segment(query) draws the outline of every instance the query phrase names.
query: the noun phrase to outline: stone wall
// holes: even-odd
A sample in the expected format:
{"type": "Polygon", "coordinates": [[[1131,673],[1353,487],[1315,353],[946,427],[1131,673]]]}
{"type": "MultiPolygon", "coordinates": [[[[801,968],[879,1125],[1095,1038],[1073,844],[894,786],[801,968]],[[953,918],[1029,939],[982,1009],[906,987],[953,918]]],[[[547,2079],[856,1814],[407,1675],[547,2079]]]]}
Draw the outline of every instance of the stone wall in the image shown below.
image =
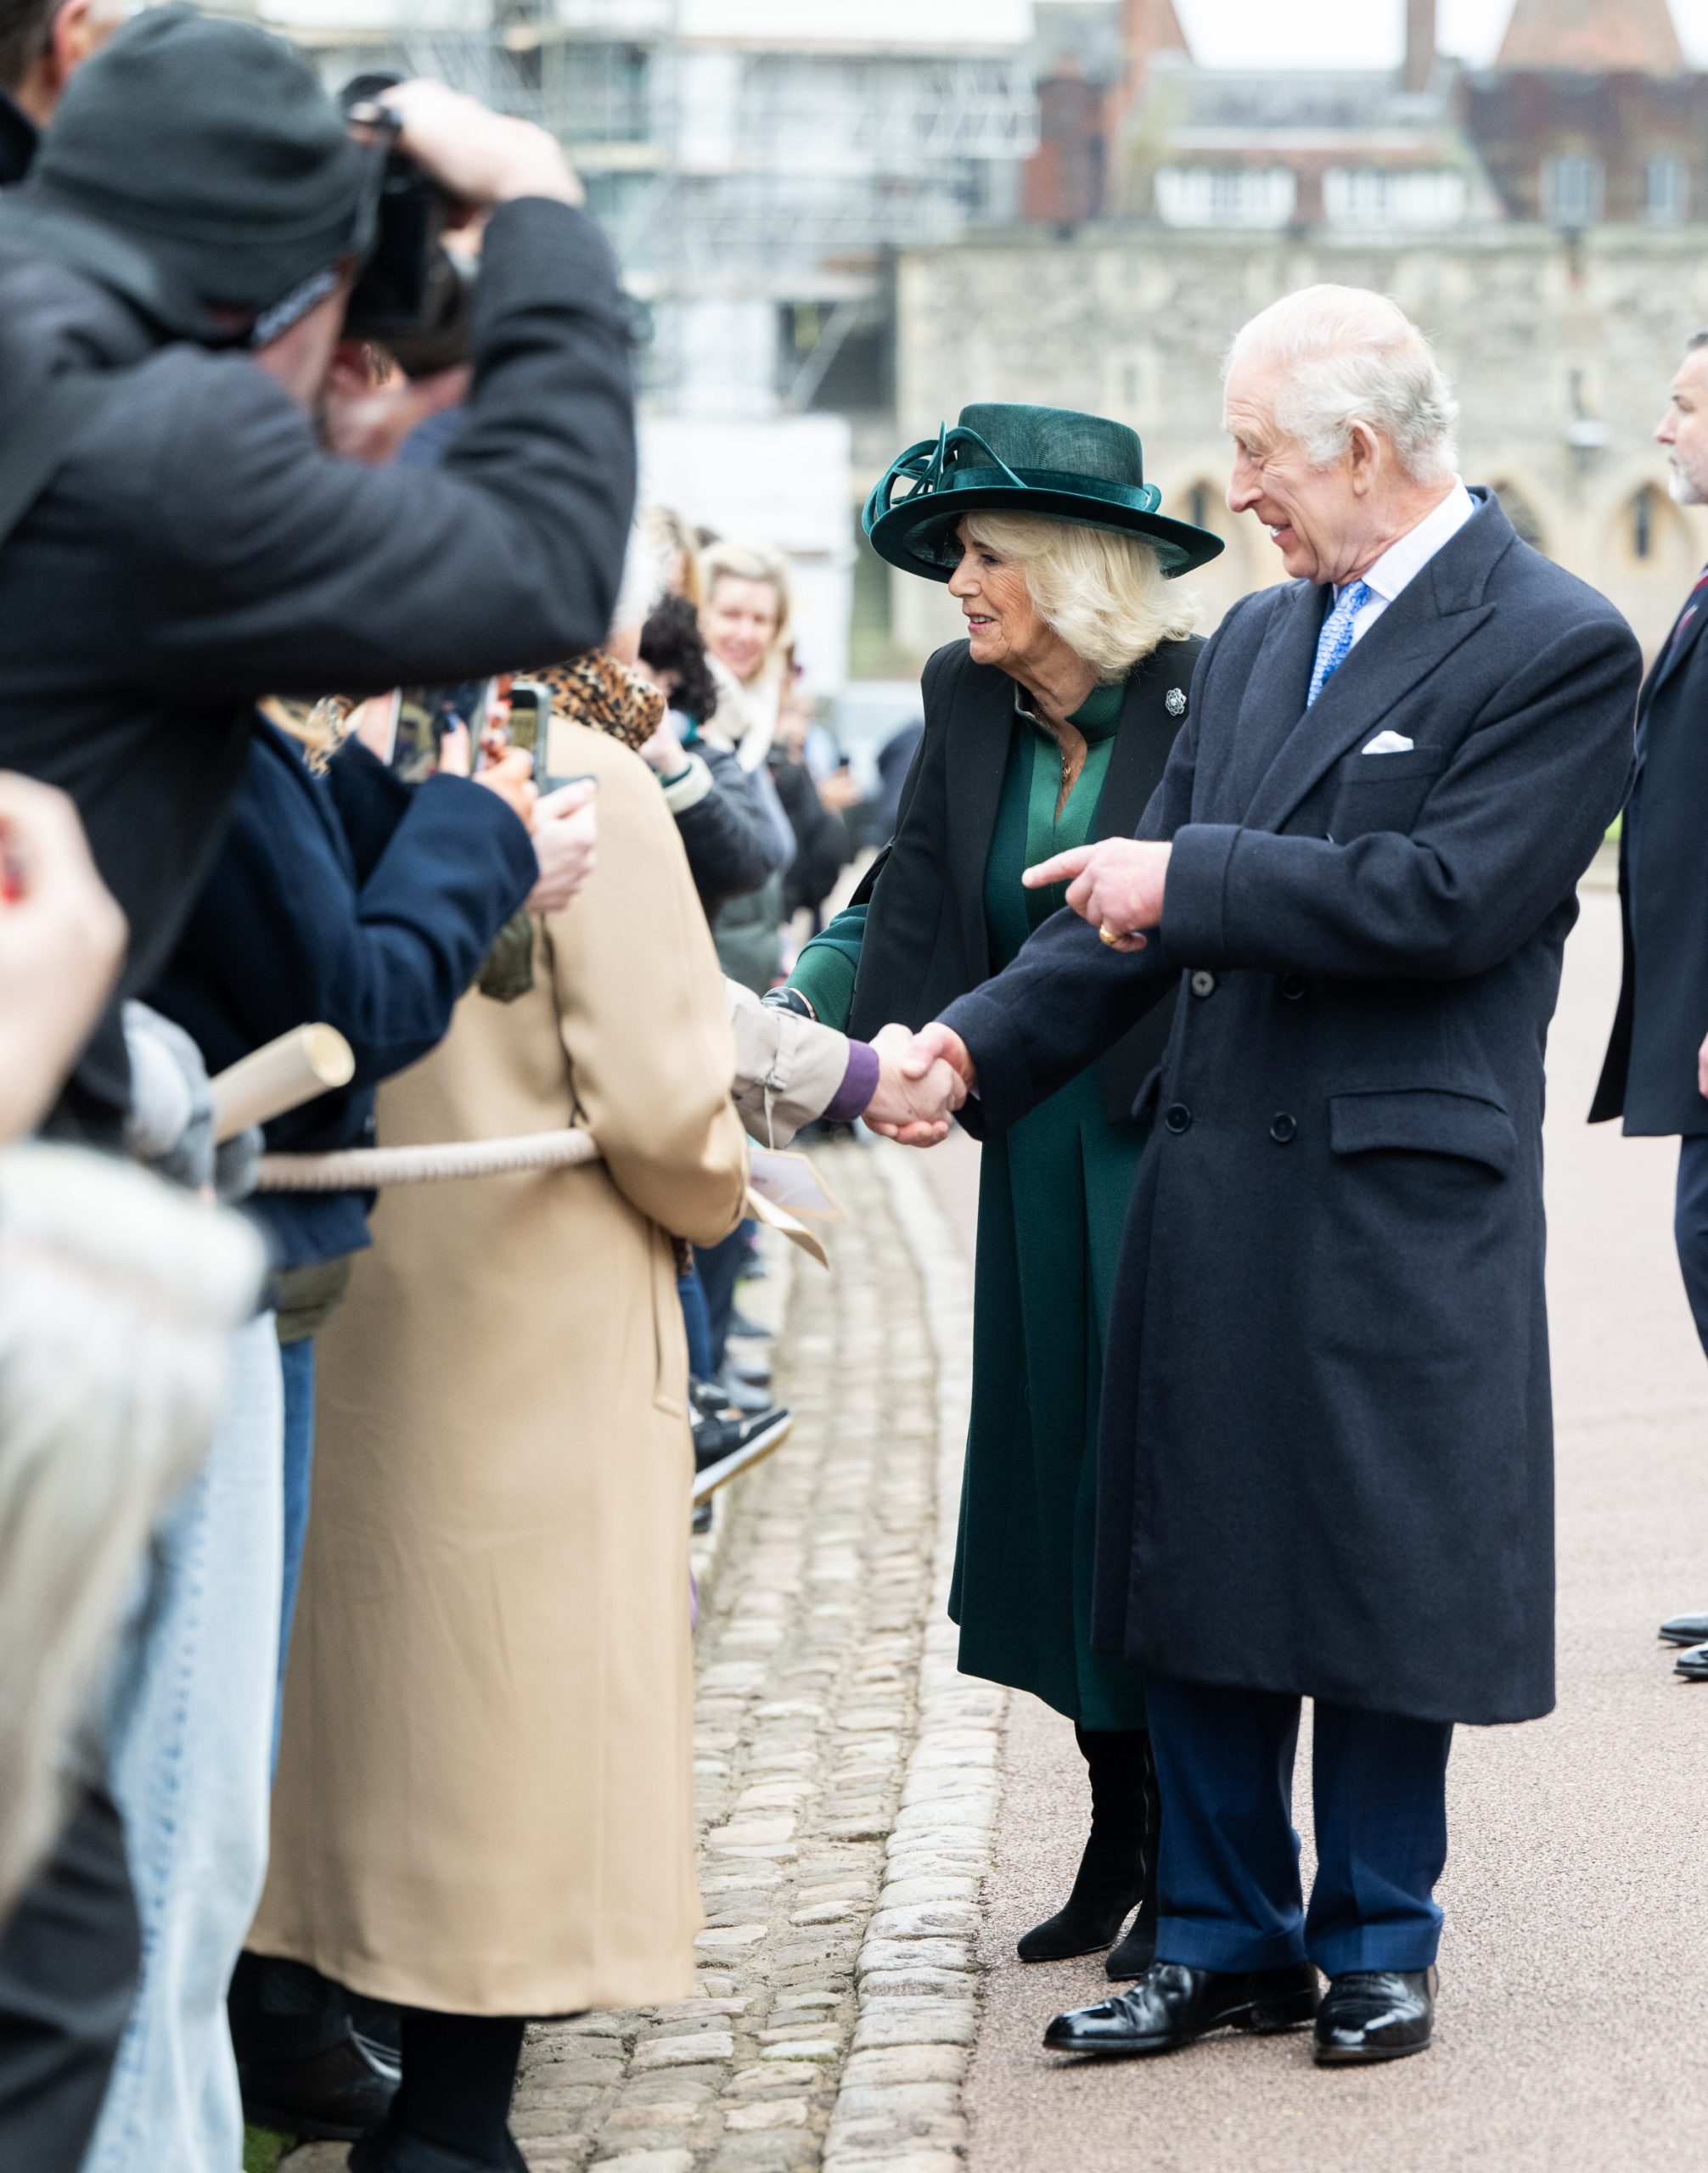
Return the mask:
{"type": "MultiPolygon", "coordinates": [[[[1324,279],[1391,292],[1432,337],[1462,401],[1463,471],[1469,481],[1496,485],[1541,547],[1617,601],[1652,654],[1708,552],[1708,517],[1669,503],[1665,459],[1651,437],[1687,334],[1708,323],[1708,228],[1601,228],[1576,243],[1537,227],[1510,227],[1423,239],[1182,231],[1102,224],[1064,238],[1043,229],[1011,229],[904,258],[898,278],[898,445],[927,434],[969,401],[1041,401],[1114,415],[1137,426],[1146,442],[1147,476],[1165,491],[1164,510],[1204,520],[1228,538],[1227,554],[1195,580],[1211,624],[1239,594],[1284,576],[1267,536],[1250,516],[1233,521],[1222,502],[1229,463],[1220,421],[1219,359],[1240,323],[1281,294],[1324,279]]],[[[896,574],[891,600],[898,645],[918,659],[958,631],[958,613],[936,585],[896,574]]]]}

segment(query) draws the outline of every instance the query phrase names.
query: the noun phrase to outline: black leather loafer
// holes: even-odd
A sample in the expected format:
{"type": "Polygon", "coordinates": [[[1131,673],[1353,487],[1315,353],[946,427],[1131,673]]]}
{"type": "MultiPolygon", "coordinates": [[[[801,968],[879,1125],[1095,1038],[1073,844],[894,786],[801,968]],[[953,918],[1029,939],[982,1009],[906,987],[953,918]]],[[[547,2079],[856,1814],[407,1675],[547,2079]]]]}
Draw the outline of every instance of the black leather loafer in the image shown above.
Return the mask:
{"type": "Polygon", "coordinates": [[[1708,1642],[1708,1614],[1697,1613],[1672,1618],[1660,1625],[1659,1635],[1662,1640],[1679,1646],[1693,1646],[1708,1642]]]}
{"type": "Polygon", "coordinates": [[[1675,1661],[1675,1672],[1688,1680],[1700,1681],[1708,1680],[1708,1642],[1681,1652],[1675,1661]]]}
{"type": "Polygon", "coordinates": [[[1213,1972],[1174,1962],[1154,1963],[1129,1991],[1094,2006],[1055,2017],[1042,2040],[1047,2049],[1104,2057],[1147,2055],[1173,2051],[1217,2030],[1231,2028],[1258,2035],[1277,2034],[1309,2024],[1317,2009],[1318,1979],[1310,1963],[1247,1973],[1213,1972]]]}
{"type": "Polygon", "coordinates": [[[1316,2016],[1314,2058],[1318,2065],[1364,2064],[1403,2058],[1426,2049],[1431,2041],[1436,1973],[1433,1968],[1419,1971],[1351,1972],[1331,1978],[1316,2016]]]}

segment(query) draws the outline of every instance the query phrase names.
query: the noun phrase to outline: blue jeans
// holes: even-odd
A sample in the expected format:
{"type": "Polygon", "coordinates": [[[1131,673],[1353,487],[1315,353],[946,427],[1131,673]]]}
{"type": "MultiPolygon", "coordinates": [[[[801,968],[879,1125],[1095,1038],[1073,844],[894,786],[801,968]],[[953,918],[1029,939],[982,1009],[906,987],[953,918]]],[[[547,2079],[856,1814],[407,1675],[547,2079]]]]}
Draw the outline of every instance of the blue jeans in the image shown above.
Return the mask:
{"type": "Polygon", "coordinates": [[[711,1248],[694,1248],[695,1267],[703,1288],[710,1317],[711,1375],[722,1372],[734,1305],[737,1282],[745,1262],[756,1225],[745,1221],[729,1237],[711,1248]]]}
{"type": "Polygon", "coordinates": [[[272,1766],[276,1770],[284,1680],[305,1550],[311,1498],[315,1406],[315,1346],[312,1336],[281,1345],[280,1354],[284,1401],[283,1480],[283,1567],[276,1695],[272,1734],[272,1766]]]}
{"type": "Polygon", "coordinates": [[[711,1322],[705,1291],[697,1269],[691,1268],[678,1278],[678,1291],[688,1349],[689,1373],[694,1380],[710,1380],[714,1373],[711,1322]]]}
{"type": "Polygon", "coordinates": [[[225,1412],[205,1465],[168,1509],[155,1535],[147,1592],[126,1634],[116,1670],[110,1738],[112,1790],[123,1816],[143,1935],[142,1980],[82,2173],[235,2173],[242,2161],[244,2121],[226,2013],[226,1990],[260,1895],[266,1865],[271,1743],[277,1675],[282,1531],[282,1390],[273,1317],[266,1314],[237,1334],[225,1412]]]}
{"type": "Polygon", "coordinates": [[[1445,1783],[1452,1726],[1315,1701],[1312,1788],[1318,1867],[1307,1913],[1301,1904],[1298,1838],[1291,1822],[1291,1786],[1301,1702],[1295,1696],[1147,1677],[1149,1720],[1162,1807],[1157,1959],[1227,1972],[1281,1967],[1308,1958],[1329,1976],[1359,1970],[1422,1970],[1435,1961],[1442,1917],[1432,1895],[1447,1855],[1445,1783]]]}

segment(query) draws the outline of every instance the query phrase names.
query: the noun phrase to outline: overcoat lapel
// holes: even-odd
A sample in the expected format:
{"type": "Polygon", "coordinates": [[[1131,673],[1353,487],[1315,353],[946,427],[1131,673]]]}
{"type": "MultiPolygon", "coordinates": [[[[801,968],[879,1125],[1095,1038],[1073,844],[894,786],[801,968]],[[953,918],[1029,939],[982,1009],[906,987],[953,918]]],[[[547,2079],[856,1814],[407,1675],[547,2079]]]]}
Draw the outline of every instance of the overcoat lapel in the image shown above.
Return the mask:
{"type": "Polygon", "coordinates": [[[1488,574],[1514,535],[1498,506],[1486,500],[1476,515],[1435,556],[1358,643],[1286,738],[1254,791],[1242,818],[1249,828],[1278,830],[1329,769],[1379,727],[1381,718],[1490,617],[1493,607],[1482,600],[1488,574]]]}
{"type": "Polygon", "coordinates": [[[1182,718],[1169,715],[1166,699],[1171,690],[1188,695],[1196,654],[1173,647],[1149,657],[1131,677],[1125,689],[1121,719],[1091,832],[1092,839],[1133,836],[1162,778],[1182,718]]]}
{"type": "Polygon", "coordinates": [[[1645,719],[1656,694],[1693,651],[1708,619],[1708,591],[1694,598],[1690,616],[1681,632],[1676,622],[1661,652],[1661,660],[1647,680],[1638,703],[1639,719],[1645,719]]]}
{"type": "Polygon", "coordinates": [[[950,882],[962,923],[965,958],[975,977],[990,972],[989,938],[984,908],[985,873],[996,824],[1014,721],[1014,683],[1000,671],[983,671],[968,674],[961,683],[949,722],[946,748],[947,821],[950,882]]]}
{"type": "Polygon", "coordinates": [[[1241,698],[1230,763],[1223,777],[1211,789],[1210,802],[1198,819],[1242,823],[1255,790],[1305,711],[1319,637],[1328,606],[1325,591],[1301,581],[1278,601],[1241,698]]]}

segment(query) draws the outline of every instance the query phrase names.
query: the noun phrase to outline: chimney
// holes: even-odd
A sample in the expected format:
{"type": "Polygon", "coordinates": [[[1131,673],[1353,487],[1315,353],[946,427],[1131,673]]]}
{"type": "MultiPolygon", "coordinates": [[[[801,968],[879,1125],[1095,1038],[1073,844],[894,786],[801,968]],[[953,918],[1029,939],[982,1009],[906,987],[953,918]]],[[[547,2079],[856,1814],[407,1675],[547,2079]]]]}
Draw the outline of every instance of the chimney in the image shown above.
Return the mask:
{"type": "Polygon", "coordinates": [[[1402,81],[1404,90],[1413,93],[1426,93],[1432,79],[1436,55],[1436,0],[1407,0],[1406,47],[1402,81]]]}

